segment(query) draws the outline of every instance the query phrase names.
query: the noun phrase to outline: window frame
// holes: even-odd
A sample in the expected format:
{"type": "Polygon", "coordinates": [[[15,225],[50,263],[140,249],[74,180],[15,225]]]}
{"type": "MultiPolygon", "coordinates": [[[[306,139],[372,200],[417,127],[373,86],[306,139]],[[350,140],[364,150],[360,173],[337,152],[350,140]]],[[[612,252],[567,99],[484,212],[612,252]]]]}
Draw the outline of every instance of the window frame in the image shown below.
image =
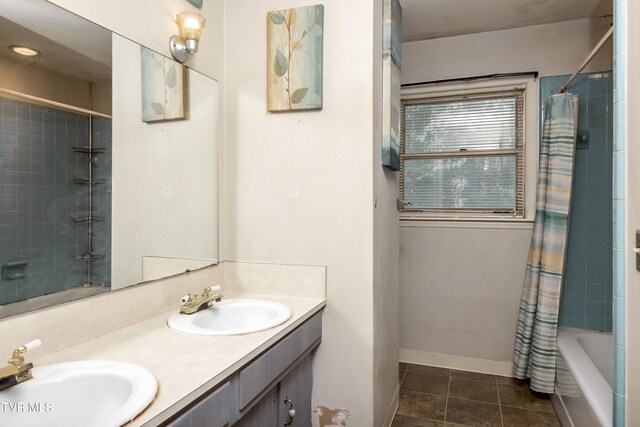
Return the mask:
{"type": "MultiPolygon", "coordinates": [[[[403,206],[404,160],[415,155],[405,155],[403,146],[401,150],[401,169],[399,177],[399,208],[401,221],[451,221],[458,222],[462,221],[485,222],[533,222],[535,214],[535,200],[536,176],[538,157],[538,142],[539,138],[538,129],[539,118],[538,97],[538,80],[533,77],[522,77],[518,78],[502,78],[431,85],[419,87],[403,88],[401,94],[402,110],[407,102],[429,99],[439,99],[469,97],[481,97],[502,92],[522,91],[524,111],[522,129],[522,177],[524,190],[523,201],[523,213],[519,216],[515,216],[511,213],[499,213],[488,210],[435,210],[423,209],[419,210],[403,206]]],[[[469,154],[480,157],[481,152],[469,154]]],[[[404,139],[404,130],[402,126],[401,133],[404,139]]]]}

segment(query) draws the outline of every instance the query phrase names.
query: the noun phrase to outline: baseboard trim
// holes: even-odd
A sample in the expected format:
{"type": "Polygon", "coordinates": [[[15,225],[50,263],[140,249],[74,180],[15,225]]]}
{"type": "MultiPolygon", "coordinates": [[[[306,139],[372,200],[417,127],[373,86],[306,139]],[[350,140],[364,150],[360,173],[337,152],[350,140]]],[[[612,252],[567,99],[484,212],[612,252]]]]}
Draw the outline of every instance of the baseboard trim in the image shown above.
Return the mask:
{"type": "Polygon", "coordinates": [[[399,399],[400,385],[398,385],[393,398],[386,415],[383,427],[391,427],[391,426],[399,405],[399,399]]]}
{"type": "Polygon", "coordinates": [[[399,356],[401,362],[440,367],[454,369],[477,372],[510,377],[513,376],[513,364],[512,362],[483,359],[462,356],[428,352],[400,348],[399,352],[399,356]]]}

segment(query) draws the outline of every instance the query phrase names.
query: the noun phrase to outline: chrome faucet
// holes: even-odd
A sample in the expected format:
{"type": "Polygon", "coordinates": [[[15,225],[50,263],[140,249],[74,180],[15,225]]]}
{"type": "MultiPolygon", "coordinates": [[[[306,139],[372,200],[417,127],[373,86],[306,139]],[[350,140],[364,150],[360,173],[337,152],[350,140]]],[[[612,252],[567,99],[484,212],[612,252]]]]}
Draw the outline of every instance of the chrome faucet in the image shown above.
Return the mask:
{"type": "Polygon", "coordinates": [[[33,367],[33,363],[25,363],[25,359],[23,355],[29,350],[35,349],[41,346],[42,342],[38,339],[35,340],[21,346],[14,350],[11,357],[8,362],[8,366],[0,369],[0,391],[18,384],[33,378],[31,370],[33,367]]]}
{"type": "Polygon", "coordinates": [[[215,286],[205,288],[201,294],[188,294],[182,297],[181,302],[180,313],[187,314],[192,314],[212,306],[214,302],[220,302],[223,297],[220,286],[215,286]]]}

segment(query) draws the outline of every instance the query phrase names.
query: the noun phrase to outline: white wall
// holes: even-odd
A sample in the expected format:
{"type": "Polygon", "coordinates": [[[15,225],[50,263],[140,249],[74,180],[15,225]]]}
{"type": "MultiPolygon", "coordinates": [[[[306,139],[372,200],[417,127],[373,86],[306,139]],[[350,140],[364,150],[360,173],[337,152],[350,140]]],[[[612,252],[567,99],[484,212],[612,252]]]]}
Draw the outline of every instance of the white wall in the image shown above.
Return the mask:
{"type": "Polygon", "coordinates": [[[141,78],[140,45],[114,34],[113,41],[113,95],[112,244],[112,290],[140,282],[143,278],[143,256],[218,261],[218,217],[217,188],[218,184],[217,153],[217,81],[189,69],[186,77],[188,92],[188,116],[186,120],[152,123],[143,123],[141,116],[141,78]]]}
{"type": "MultiPolygon", "coordinates": [[[[179,31],[174,17],[183,10],[198,10],[186,1],[159,0],[140,0],[133,2],[126,0],[112,0],[108,2],[96,0],[51,0],[51,2],[82,16],[142,45],[169,56],[168,45],[169,37],[179,31]]],[[[200,42],[198,54],[189,60],[187,65],[222,83],[224,70],[223,57],[223,35],[224,31],[223,14],[223,0],[207,0],[200,11],[208,20],[200,42]]],[[[223,112],[221,108],[223,90],[221,85],[218,91],[218,107],[220,124],[218,128],[219,139],[223,138],[224,129],[222,120],[223,112]]],[[[205,195],[211,201],[219,190],[215,183],[209,182],[211,191],[205,195]]],[[[133,283],[113,277],[116,288],[133,283]]],[[[224,162],[221,149],[219,149],[218,156],[220,169],[224,162]]],[[[207,119],[212,124],[211,115],[207,119]]],[[[142,271],[140,262],[138,272],[142,271]]],[[[114,208],[118,208],[114,199],[114,208]]],[[[221,170],[218,176],[222,176],[221,170]]]]}
{"type": "MultiPolygon", "coordinates": [[[[443,365],[510,375],[518,307],[531,233],[532,224],[502,224],[427,222],[401,222],[400,245],[400,334],[401,360],[443,365]]],[[[605,21],[589,19],[403,44],[403,83],[426,81],[499,73],[525,71],[537,71],[542,75],[572,74],[607,29],[605,21]]],[[[612,69],[610,41],[585,71],[612,69]]]]}
{"type": "MultiPolygon", "coordinates": [[[[406,43],[402,45],[403,64],[402,71],[402,82],[407,83],[483,75],[487,74],[526,71],[538,71],[541,76],[571,74],[583,61],[608,28],[610,20],[596,19],[583,19],[572,21],[439,39],[427,41],[406,43]]],[[[610,40],[584,71],[611,70],[612,43],[610,40]]]]}
{"type": "MultiPolygon", "coordinates": [[[[94,0],[48,0],[52,3],[56,4],[149,48],[170,57],[168,48],[170,36],[179,32],[175,17],[180,12],[186,10],[199,10],[184,0],[177,1],[173,0],[112,0],[108,1],[94,0]]],[[[221,82],[223,75],[222,49],[223,41],[223,0],[207,0],[199,11],[206,17],[207,21],[199,46],[199,53],[188,61],[189,66],[221,82]]]]}
{"type": "Polygon", "coordinates": [[[388,426],[397,408],[399,396],[399,382],[398,378],[399,346],[399,218],[396,203],[398,196],[398,173],[381,167],[381,152],[379,145],[383,134],[381,117],[383,105],[382,85],[374,82],[382,82],[382,60],[375,60],[377,52],[382,52],[383,1],[376,1],[374,12],[374,62],[373,66],[374,96],[373,127],[374,131],[373,152],[374,220],[373,261],[374,351],[374,426],[388,426]]]}
{"type": "MultiPolygon", "coordinates": [[[[328,304],[323,317],[323,341],[314,358],[314,405],[349,410],[348,426],[379,426],[382,421],[377,408],[374,422],[374,387],[390,387],[392,392],[380,392],[380,399],[391,399],[398,379],[387,380],[391,371],[397,377],[394,348],[385,348],[385,362],[374,362],[382,346],[374,346],[374,330],[387,335],[388,329],[374,325],[374,289],[381,286],[380,297],[393,286],[393,267],[384,267],[374,274],[374,261],[384,250],[378,239],[385,238],[381,230],[392,224],[390,186],[394,176],[384,175],[374,157],[380,149],[379,132],[373,131],[373,120],[379,118],[379,111],[374,109],[374,57],[374,25],[380,18],[374,19],[374,3],[364,0],[324,0],[324,109],[320,111],[271,114],[266,112],[266,15],[268,11],[294,6],[290,1],[278,0],[259,2],[248,0],[230,0],[225,3],[225,87],[226,99],[225,196],[224,203],[227,233],[224,250],[229,260],[327,266],[327,286],[328,304]],[[300,198],[288,198],[291,187],[298,189],[300,198]],[[379,211],[373,214],[376,197],[379,211]],[[374,238],[374,224],[379,232],[374,238]]],[[[318,3],[306,0],[295,3],[296,7],[318,3]]],[[[392,402],[380,402],[383,413],[392,402]]],[[[388,336],[380,342],[394,344],[388,336]]],[[[389,319],[390,330],[394,330],[394,319],[389,319]]],[[[395,304],[392,296],[388,305],[395,304]]]]}
{"type": "MultiPolygon", "coordinates": [[[[402,349],[491,360],[511,361],[521,288],[531,235],[531,230],[525,229],[459,228],[450,226],[441,228],[433,227],[401,227],[401,243],[400,267],[401,271],[401,328],[400,345],[402,349]]],[[[411,356],[403,352],[404,359],[411,356]]]]}
{"type": "Polygon", "coordinates": [[[625,14],[628,18],[626,38],[627,42],[626,61],[619,65],[624,66],[626,74],[626,94],[625,98],[626,108],[626,147],[626,175],[625,179],[626,191],[625,197],[626,205],[625,243],[626,269],[626,306],[625,310],[626,318],[625,326],[626,332],[626,426],[640,425],[640,407],[637,403],[640,399],[640,384],[637,379],[640,378],[640,325],[640,274],[635,267],[635,256],[634,251],[636,230],[640,230],[640,174],[637,169],[640,164],[640,123],[637,119],[640,115],[640,99],[638,95],[640,88],[640,81],[637,77],[640,72],[640,27],[634,23],[634,18],[640,17],[640,6],[639,2],[627,1],[625,14]]]}
{"type": "MultiPolygon", "coordinates": [[[[0,59],[0,74],[2,78],[1,87],[26,94],[82,108],[90,108],[91,92],[89,82],[29,64],[0,59]]],[[[5,94],[0,92],[0,96],[8,96],[5,94]]]]}

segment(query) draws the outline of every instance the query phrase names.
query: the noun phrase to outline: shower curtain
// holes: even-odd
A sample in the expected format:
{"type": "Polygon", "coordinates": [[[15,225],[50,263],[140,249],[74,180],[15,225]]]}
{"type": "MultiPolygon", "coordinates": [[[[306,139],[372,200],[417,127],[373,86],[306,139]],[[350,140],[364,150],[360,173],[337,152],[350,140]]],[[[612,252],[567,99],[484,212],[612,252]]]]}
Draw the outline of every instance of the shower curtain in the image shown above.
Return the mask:
{"type": "Polygon", "coordinates": [[[572,94],[552,95],[548,101],[540,152],[535,222],[525,275],[518,318],[514,356],[514,376],[521,379],[530,378],[530,388],[539,392],[550,393],[554,391],[557,327],[568,232],[568,222],[574,166],[577,113],[577,105],[572,94]]]}

